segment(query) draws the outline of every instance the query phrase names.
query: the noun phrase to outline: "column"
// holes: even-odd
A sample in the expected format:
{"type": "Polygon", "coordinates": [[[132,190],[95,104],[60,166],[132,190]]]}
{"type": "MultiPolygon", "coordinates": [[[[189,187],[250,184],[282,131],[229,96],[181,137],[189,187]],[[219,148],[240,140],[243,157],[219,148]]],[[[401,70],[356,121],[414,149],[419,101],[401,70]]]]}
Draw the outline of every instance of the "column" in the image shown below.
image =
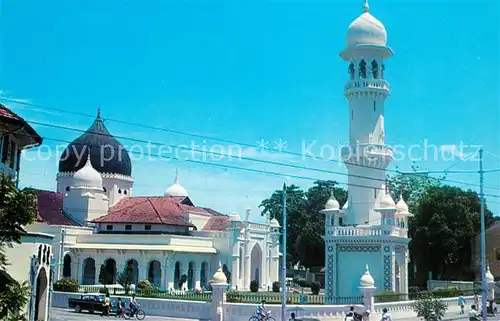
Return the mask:
{"type": "Polygon", "coordinates": [[[167,266],[168,259],[167,258],[166,262],[162,262],[161,265],[161,280],[160,282],[161,286],[161,290],[166,291],[168,291],[169,290],[168,285],[167,275],[168,271],[167,266]]]}
{"type": "Polygon", "coordinates": [[[138,262],[138,270],[139,268],[138,275],[138,281],[143,280],[148,280],[149,264],[149,257],[142,257],[138,262]]]}
{"type": "Polygon", "coordinates": [[[175,289],[174,285],[175,273],[175,259],[172,257],[171,257],[167,259],[166,266],[166,286],[168,291],[174,290],[175,289]]]}

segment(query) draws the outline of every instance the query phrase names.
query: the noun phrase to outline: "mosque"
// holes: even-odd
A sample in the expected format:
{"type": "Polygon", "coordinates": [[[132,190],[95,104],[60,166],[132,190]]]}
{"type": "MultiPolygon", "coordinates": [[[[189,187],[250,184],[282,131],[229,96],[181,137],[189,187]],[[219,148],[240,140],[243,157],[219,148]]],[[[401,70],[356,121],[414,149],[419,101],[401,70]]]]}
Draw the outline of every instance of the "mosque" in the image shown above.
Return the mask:
{"type": "Polygon", "coordinates": [[[127,267],[132,269],[133,285],[142,280],[148,280],[163,290],[179,289],[186,290],[198,290],[203,289],[221,262],[232,288],[243,290],[248,289],[251,281],[256,280],[261,288],[266,288],[278,280],[279,258],[279,222],[268,217],[265,224],[249,222],[250,210],[246,211],[244,220],[237,214],[226,215],[209,208],[197,206],[180,184],[178,175],[162,196],[133,196],[132,164],[128,153],[120,142],[110,134],[99,113],[87,131],[67,146],[60,158],[56,192],[36,190],[38,200],[36,221],[28,230],[54,235],[53,252],[56,261],[55,280],[65,277],[74,279],[83,285],[100,284],[99,276],[102,265],[105,269],[106,284],[117,284],[116,275],[127,267]],[[179,282],[185,274],[187,282],[179,282]]]}
{"type": "Polygon", "coordinates": [[[364,279],[363,288],[375,287],[378,292],[387,292],[408,293],[408,243],[408,218],[412,215],[401,195],[397,205],[385,188],[386,169],[393,159],[393,152],[390,146],[385,144],[384,117],[384,103],[390,92],[389,84],[385,79],[385,61],[393,55],[392,49],[387,46],[387,33],[382,23],[369,13],[368,0],[364,1],[362,14],[349,25],[347,32],[345,49],[340,52],[340,57],[347,62],[349,77],[344,87],[344,94],[349,104],[349,145],[342,148],[342,157],[348,171],[348,200],[342,207],[332,194],[321,213],[325,215],[325,294],[327,302],[334,303],[336,297],[350,297],[359,295],[358,276],[364,274],[374,276],[364,279]]]}

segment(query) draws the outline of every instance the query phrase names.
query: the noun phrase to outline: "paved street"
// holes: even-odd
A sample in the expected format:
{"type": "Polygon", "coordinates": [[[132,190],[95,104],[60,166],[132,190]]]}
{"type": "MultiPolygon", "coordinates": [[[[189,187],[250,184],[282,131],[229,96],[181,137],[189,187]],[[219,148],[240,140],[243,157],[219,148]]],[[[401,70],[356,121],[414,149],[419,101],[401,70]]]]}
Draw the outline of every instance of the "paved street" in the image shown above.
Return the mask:
{"type": "MultiPolygon", "coordinates": [[[[50,313],[50,321],[100,321],[108,319],[113,320],[125,320],[123,319],[118,319],[113,316],[109,317],[102,317],[98,314],[80,313],[76,313],[69,309],[51,308],[50,313]]],[[[160,317],[146,316],[145,321],[193,321],[193,319],[184,319],[172,318],[160,317]]]]}

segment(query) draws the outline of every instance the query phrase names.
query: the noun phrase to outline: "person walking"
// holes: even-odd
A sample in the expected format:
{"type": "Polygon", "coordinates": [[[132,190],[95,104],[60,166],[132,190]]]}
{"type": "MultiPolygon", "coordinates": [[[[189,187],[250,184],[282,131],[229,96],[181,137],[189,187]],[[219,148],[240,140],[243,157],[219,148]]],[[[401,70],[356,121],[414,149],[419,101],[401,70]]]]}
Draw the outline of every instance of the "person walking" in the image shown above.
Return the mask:
{"type": "Polygon", "coordinates": [[[103,311],[101,315],[101,317],[105,315],[109,317],[110,307],[110,298],[109,293],[107,293],[104,300],[104,307],[103,311]]]}
{"type": "Polygon", "coordinates": [[[465,300],[463,296],[463,293],[461,293],[458,299],[458,303],[460,307],[460,310],[461,308],[460,314],[464,314],[465,300]]]}

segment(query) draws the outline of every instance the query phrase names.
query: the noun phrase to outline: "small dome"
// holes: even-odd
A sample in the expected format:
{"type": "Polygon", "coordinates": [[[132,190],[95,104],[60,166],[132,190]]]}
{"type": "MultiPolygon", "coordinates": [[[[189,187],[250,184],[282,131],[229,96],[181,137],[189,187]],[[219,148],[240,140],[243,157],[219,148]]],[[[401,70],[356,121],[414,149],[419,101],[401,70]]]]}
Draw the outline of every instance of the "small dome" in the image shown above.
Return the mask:
{"type": "Polygon", "coordinates": [[[219,267],[215,273],[213,277],[214,284],[215,283],[227,283],[227,278],[225,274],[222,269],[221,263],[219,261],[219,267]]]}
{"type": "Polygon", "coordinates": [[[380,202],[379,208],[386,209],[395,208],[396,206],[396,205],[393,199],[390,194],[391,193],[385,193],[380,202]]]}
{"type": "Polygon", "coordinates": [[[164,196],[169,197],[187,197],[188,195],[187,191],[179,184],[178,179],[178,173],[176,169],[176,174],[174,182],[174,184],[173,184],[165,191],[164,196]]]}
{"type": "Polygon", "coordinates": [[[409,214],[409,210],[408,206],[404,200],[402,195],[401,193],[400,198],[396,205],[398,215],[399,214],[409,214]]]}
{"type": "Polygon", "coordinates": [[[336,199],[333,194],[333,190],[328,200],[325,205],[325,209],[328,210],[339,210],[340,208],[339,202],[336,199]]]}
{"type": "Polygon", "coordinates": [[[362,276],[360,280],[360,288],[374,288],[375,284],[375,282],[369,271],[369,268],[367,264],[366,266],[366,270],[364,274],[362,276]]]}
{"type": "Polygon", "coordinates": [[[486,277],[486,281],[489,285],[489,283],[494,283],[495,281],[494,282],[494,277],[491,272],[490,269],[489,265],[487,268],[486,277]]]}
{"type": "Polygon", "coordinates": [[[98,171],[94,169],[91,163],[90,153],[88,153],[87,161],[83,167],[76,172],[73,176],[73,187],[82,187],[89,188],[102,189],[102,179],[101,175],[98,171]]]}
{"type": "Polygon", "coordinates": [[[274,218],[270,220],[270,227],[275,228],[279,228],[281,227],[277,219],[275,218],[274,218]]]}
{"type": "Polygon", "coordinates": [[[365,2],[362,14],[350,24],[347,31],[346,40],[347,47],[354,47],[358,45],[372,45],[385,46],[387,42],[387,34],[385,28],[382,23],[368,12],[369,8],[367,0],[365,2]]]}

